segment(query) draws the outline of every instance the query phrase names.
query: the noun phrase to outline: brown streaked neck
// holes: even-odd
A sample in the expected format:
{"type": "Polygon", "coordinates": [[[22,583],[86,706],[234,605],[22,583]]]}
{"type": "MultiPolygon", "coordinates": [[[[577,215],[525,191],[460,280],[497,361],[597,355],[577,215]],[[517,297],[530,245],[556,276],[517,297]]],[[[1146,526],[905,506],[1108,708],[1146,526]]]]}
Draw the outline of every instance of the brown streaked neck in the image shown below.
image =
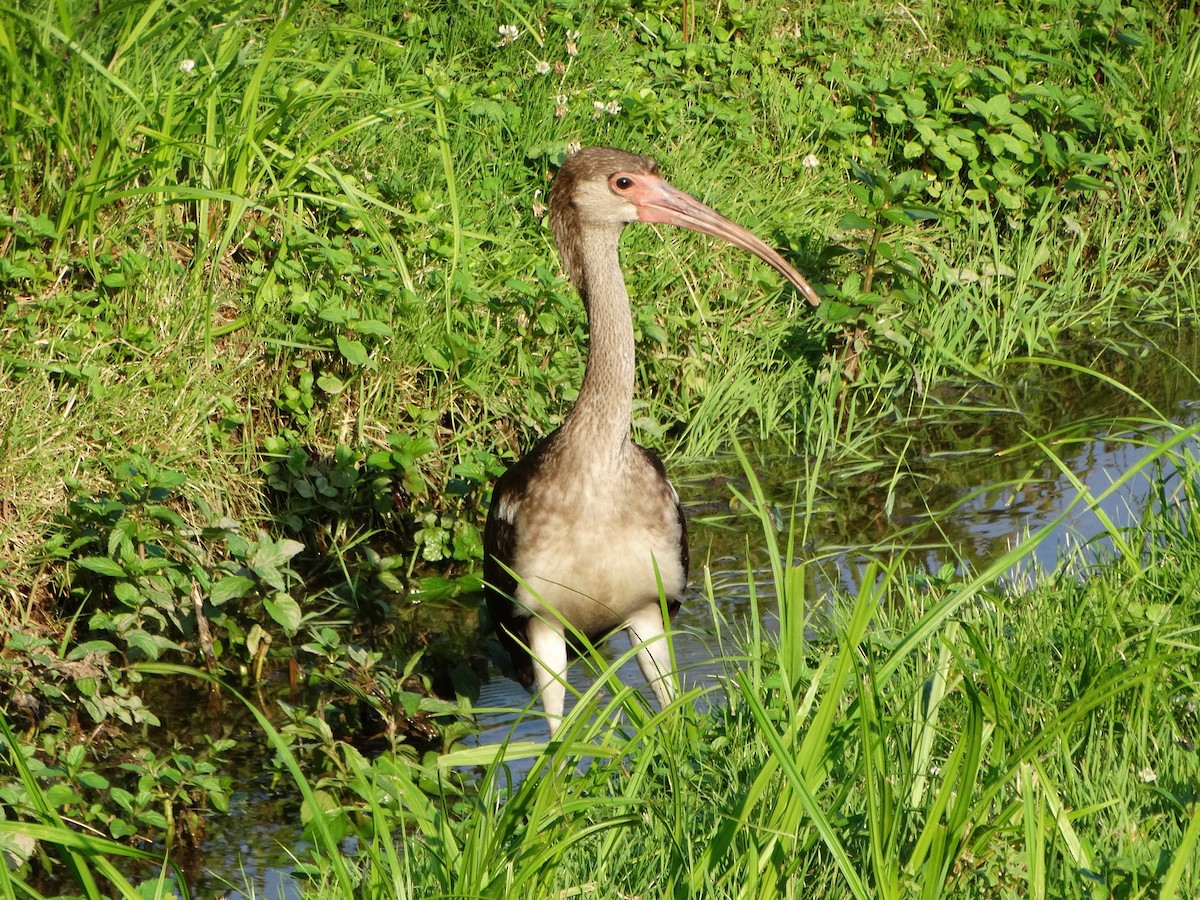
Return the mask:
{"type": "Polygon", "coordinates": [[[590,455],[607,463],[618,458],[629,444],[635,373],[635,346],[630,304],[618,256],[619,227],[588,229],[577,235],[574,279],[587,309],[590,343],[587,363],[578,399],[564,426],[564,433],[588,446],[590,455]]]}

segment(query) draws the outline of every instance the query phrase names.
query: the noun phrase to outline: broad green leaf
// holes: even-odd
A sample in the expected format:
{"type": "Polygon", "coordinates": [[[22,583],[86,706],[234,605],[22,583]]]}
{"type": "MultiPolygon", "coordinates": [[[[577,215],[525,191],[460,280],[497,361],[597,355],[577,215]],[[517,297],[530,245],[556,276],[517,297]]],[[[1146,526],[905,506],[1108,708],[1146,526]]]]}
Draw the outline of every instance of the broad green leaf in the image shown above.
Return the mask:
{"type": "Polygon", "coordinates": [[[817,310],[818,315],[833,324],[838,324],[855,318],[855,312],[851,307],[837,300],[826,298],[822,304],[817,310]]]}
{"type": "Polygon", "coordinates": [[[422,696],[418,693],[409,691],[400,691],[395,695],[395,699],[406,715],[414,715],[421,707],[422,696]]]}
{"type": "Polygon", "coordinates": [[[1009,124],[1009,128],[1013,137],[1017,139],[1023,144],[1028,145],[1036,142],[1037,136],[1036,132],[1032,126],[1022,119],[1014,119],[1009,124]]]}
{"type": "Polygon", "coordinates": [[[428,435],[424,435],[414,439],[409,448],[414,457],[418,457],[433,452],[438,449],[438,442],[428,435]]]}
{"type": "Polygon", "coordinates": [[[940,221],[943,217],[943,211],[934,207],[919,205],[907,205],[903,207],[904,213],[911,219],[918,221],[940,221]]]}
{"type": "Polygon", "coordinates": [[[1011,156],[1015,158],[1023,158],[1023,156],[1029,148],[1029,142],[1020,138],[1015,133],[1002,135],[1003,150],[1011,156]]]}
{"type": "Polygon", "coordinates": [[[255,581],[245,576],[237,575],[225,576],[214,584],[210,593],[210,599],[213,604],[219,606],[231,599],[243,597],[255,587],[255,581]]]}
{"type": "Polygon", "coordinates": [[[106,640],[90,640],[77,645],[68,653],[66,658],[71,661],[77,661],[82,659],[89,654],[95,653],[100,654],[108,654],[116,651],[115,645],[106,640]]]}
{"type": "Polygon", "coordinates": [[[1080,165],[1090,168],[1104,168],[1110,166],[1110,160],[1108,156],[1104,154],[1093,153],[1080,151],[1072,155],[1073,161],[1080,165]]]}
{"type": "Polygon", "coordinates": [[[138,650],[147,658],[153,660],[158,659],[160,649],[158,643],[153,636],[140,628],[126,635],[126,639],[130,646],[138,650]]]}
{"type": "Polygon", "coordinates": [[[1015,210],[1021,209],[1023,205],[1023,200],[1007,188],[1001,187],[994,192],[994,196],[1006,209],[1015,210]]]}
{"type": "Polygon", "coordinates": [[[397,593],[404,593],[404,586],[397,576],[392,571],[379,571],[375,577],[387,590],[397,593]]]}
{"type": "Polygon", "coordinates": [[[968,96],[963,101],[963,106],[966,111],[981,118],[986,118],[987,104],[981,98],[973,96],[968,96]]]}
{"type": "Polygon", "coordinates": [[[479,531],[472,523],[465,521],[459,521],[455,523],[453,540],[454,554],[455,559],[466,561],[474,559],[483,559],[483,542],[479,531]]]}
{"type": "Polygon", "coordinates": [[[46,787],[46,798],[54,808],[60,808],[69,804],[79,803],[82,799],[78,793],[68,785],[61,782],[51,784],[46,787]]]}
{"type": "Polygon", "coordinates": [[[59,237],[58,231],[51,219],[44,215],[31,216],[26,214],[22,219],[22,230],[32,237],[53,240],[59,237]]]}
{"type": "Polygon", "coordinates": [[[938,141],[930,148],[933,155],[943,162],[947,169],[952,174],[957,174],[963,168],[963,159],[949,148],[945,143],[938,141]]]}
{"type": "Polygon", "coordinates": [[[391,327],[384,323],[377,320],[369,319],[365,319],[355,322],[353,325],[354,330],[361,334],[366,334],[383,337],[390,337],[393,333],[391,327]]]}
{"type": "Polygon", "coordinates": [[[123,819],[119,818],[114,818],[109,822],[108,827],[110,835],[117,840],[122,840],[137,834],[138,830],[135,826],[123,819]]]}
{"type": "Polygon", "coordinates": [[[92,790],[108,790],[110,783],[102,774],[96,772],[83,772],[78,775],[79,783],[92,790]]]}
{"type": "Polygon", "coordinates": [[[1042,149],[1045,153],[1046,159],[1050,161],[1050,167],[1057,169],[1063,169],[1067,167],[1067,153],[1063,152],[1062,145],[1058,139],[1050,131],[1042,133],[1042,149]]]}
{"type": "Polygon", "coordinates": [[[164,815],[154,810],[143,810],[138,816],[139,820],[157,830],[164,831],[168,828],[169,824],[164,815]]]}
{"type": "Polygon", "coordinates": [[[373,452],[366,457],[366,465],[386,471],[390,471],[394,469],[395,465],[392,451],[382,450],[373,452]]]}
{"type": "Polygon", "coordinates": [[[133,807],[134,799],[133,795],[126,789],[118,787],[113,787],[110,792],[111,799],[119,806],[126,811],[130,811],[133,807]]]}
{"type": "Polygon", "coordinates": [[[116,582],[113,586],[113,591],[116,598],[124,604],[131,607],[136,607],[141,599],[141,595],[137,587],[133,582],[123,580],[116,582]]]}
{"type": "Polygon", "coordinates": [[[991,123],[998,123],[1002,121],[1010,114],[1011,108],[1011,104],[1007,94],[1000,93],[993,96],[986,104],[984,108],[984,115],[991,123]]]}
{"type": "Polygon", "coordinates": [[[116,561],[103,557],[87,557],[78,561],[79,565],[84,568],[95,573],[112,577],[122,578],[126,576],[126,572],[116,561]]]}
{"type": "Polygon", "coordinates": [[[297,601],[288,594],[280,592],[272,595],[272,598],[264,601],[264,607],[275,622],[285,629],[288,634],[294,634],[298,629],[302,620],[302,611],[297,601]]]}
{"type": "Polygon", "coordinates": [[[335,396],[343,391],[346,385],[344,381],[333,375],[325,373],[317,377],[316,383],[319,388],[326,393],[335,396]]]}
{"type": "Polygon", "coordinates": [[[643,333],[647,339],[652,340],[660,344],[664,344],[668,343],[669,337],[667,331],[661,326],[656,323],[647,323],[643,328],[643,333]]]}
{"type": "Polygon", "coordinates": [[[304,549],[305,545],[301,542],[289,539],[282,539],[278,541],[264,540],[256,549],[252,558],[252,565],[256,567],[261,566],[268,566],[275,567],[286,564],[289,560],[304,549]]]}
{"type": "Polygon", "coordinates": [[[875,223],[859,214],[851,212],[843,215],[838,224],[839,230],[867,230],[874,229],[875,223]]]}
{"type": "Polygon", "coordinates": [[[430,344],[427,344],[422,347],[422,354],[425,360],[433,367],[443,371],[450,370],[450,363],[446,356],[437,348],[430,344]]]}
{"type": "Polygon", "coordinates": [[[339,350],[344,358],[352,364],[359,366],[367,366],[370,362],[370,357],[364,346],[360,341],[347,338],[339,335],[336,342],[339,350]]]}
{"type": "Polygon", "coordinates": [[[317,316],[322,320],[334,324],[341,324],[346,322],[350,316],[348,311],[342,305],[330,305],[321,309],[317,316]]]}

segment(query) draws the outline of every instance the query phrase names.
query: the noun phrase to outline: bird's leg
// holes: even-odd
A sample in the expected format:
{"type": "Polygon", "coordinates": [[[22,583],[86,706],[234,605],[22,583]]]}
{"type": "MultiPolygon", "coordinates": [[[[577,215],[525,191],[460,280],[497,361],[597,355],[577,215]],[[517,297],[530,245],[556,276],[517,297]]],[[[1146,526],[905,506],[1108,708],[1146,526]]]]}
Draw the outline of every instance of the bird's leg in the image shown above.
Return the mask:
{"type": "Polygon", "coordinates": [[[567,666],[567,645],[559,623],[546,621],[535,615],[529,619],[527,634],[535,675],[552,738],[561,721],[565,700],[565,682],[567,666]]]}
{"type": "Polygon", "coordinates": [[[671,672],[669,647],[664,636],[665,631],[661,609],[657,605],[644,607],[626,620],[627,633],[633,646],[643,645],[637,652],[637,661],[645,679],[652,687],[661,707],[665,709],[675,696],[674,677],[671,672]]]}

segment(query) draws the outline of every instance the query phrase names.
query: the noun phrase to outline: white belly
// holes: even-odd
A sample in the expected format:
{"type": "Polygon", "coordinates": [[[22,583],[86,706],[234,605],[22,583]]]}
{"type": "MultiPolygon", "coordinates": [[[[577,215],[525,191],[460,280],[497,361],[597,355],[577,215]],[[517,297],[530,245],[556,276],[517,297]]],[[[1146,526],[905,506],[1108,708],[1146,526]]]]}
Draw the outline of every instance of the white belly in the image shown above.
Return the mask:
{"type": "Polygon", "coordinates": [[[556,611],[586,634],[618,628],[635,611],[659,602],[659,581],[667,598],[677,598],[683,593],[685,576],[680,559],[681,531],[674,492],[666,482],[656,481],[650,491],[642,478],[590,483],[586,478],[559,485],[551,495],[543,491],[536,509],[522,509],[514,568],[521,580],[516,597],[521,606],[553,623],[556,611]]]}

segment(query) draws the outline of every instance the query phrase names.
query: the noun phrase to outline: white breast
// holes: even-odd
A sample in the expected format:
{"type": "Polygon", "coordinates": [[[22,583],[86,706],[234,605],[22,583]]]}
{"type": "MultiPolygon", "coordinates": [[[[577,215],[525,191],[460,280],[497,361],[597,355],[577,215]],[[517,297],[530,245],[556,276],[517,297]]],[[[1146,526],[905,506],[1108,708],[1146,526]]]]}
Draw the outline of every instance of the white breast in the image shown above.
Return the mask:
{"type": "Polygon", "coordinates": [[[545,608],[551,607],[586,634],[617,628],[635,611],[659,602],[659,579],[668,598],[678,598],[684,589],[685,575],[680,560],[681,529],[674,490],[652,468],[638,466],[618,477],[557,479],[540,487],[537,505],[525,503],[517,515],[518,545],[513,567],[524,583],[518,587],[517,601],[528,610],[553,622],[556,616],[545,608]]]}

